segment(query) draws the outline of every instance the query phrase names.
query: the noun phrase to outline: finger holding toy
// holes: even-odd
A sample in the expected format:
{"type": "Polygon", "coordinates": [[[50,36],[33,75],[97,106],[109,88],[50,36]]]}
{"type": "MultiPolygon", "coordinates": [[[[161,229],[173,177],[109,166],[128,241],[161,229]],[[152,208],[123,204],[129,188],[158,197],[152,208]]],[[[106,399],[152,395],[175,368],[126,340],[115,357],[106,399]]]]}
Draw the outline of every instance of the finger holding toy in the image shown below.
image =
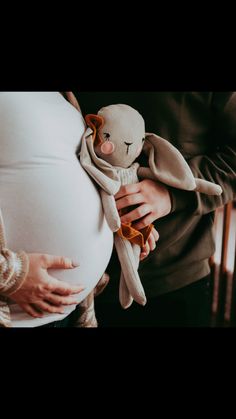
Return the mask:
{"type": "Polygon", "coordinates": [[[150,251],[151,251],[155,250],[156,246],[156,242],[157,242],[159,238],[159,234],[155,228],[153,226],[153,228],[149,237],[145,245],[141,250],[140,258],[141,262],[143,260],[149,255],[150,251]]]}

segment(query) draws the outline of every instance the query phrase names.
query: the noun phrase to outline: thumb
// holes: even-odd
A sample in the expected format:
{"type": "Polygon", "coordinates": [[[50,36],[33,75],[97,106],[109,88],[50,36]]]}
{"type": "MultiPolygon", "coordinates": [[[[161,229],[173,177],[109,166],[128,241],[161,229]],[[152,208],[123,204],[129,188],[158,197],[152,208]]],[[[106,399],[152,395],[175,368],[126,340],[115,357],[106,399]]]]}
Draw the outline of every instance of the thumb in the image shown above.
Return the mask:
{"type": "Polygon", "coordinates": [[[73,260],[70,258],[61,256],[49,255],[44,255],[45,264],[45,268],[50,268],[67,269],[71,269],[79,266],[79,264],[77,261],[73,260]]]}

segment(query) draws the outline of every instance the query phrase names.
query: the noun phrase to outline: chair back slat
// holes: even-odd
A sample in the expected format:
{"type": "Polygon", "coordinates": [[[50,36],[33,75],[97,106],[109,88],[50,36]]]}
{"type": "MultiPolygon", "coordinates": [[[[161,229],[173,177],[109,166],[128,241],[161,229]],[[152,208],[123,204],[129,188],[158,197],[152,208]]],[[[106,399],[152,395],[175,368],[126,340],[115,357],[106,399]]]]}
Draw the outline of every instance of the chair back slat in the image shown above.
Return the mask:
{"type": "Polygon", "coordinates": [[[212,326],[232,326],[235,322],[236,315],[235,311],[236,297],[236,259],[235,255],[236,243],[236,210],[233,203],[229,202],[222,210],[222,208],[216,211],[215,225],[216,247],[216,253],[210,260],[212,275],[213,288],[212,289],[212,326]]]}

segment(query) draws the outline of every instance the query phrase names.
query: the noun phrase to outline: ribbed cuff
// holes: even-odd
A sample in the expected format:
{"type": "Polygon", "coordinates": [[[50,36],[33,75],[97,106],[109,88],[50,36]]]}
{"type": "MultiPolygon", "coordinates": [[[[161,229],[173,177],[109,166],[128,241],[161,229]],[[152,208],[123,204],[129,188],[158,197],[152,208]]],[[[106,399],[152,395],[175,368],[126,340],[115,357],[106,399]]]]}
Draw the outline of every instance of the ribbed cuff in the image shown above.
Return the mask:
{"type": "Polygon", "coordinates": [[[6,286],[1,290],[1,294],[8,297],[18,290],[23,284],[27,276],[29,268],[29,259],[27,254],[23,251],[20,252],[15,254],[15,268],[14,272],[9,281],[6,281],[6,286]]]}
{"type": "Polygon", "coordinates": [[[8,328],[12,327],[10,316],[10,310],[8,305],[4,298],[4,297],[1,296],[0,299],[0,327],[4,328],[8,328]]]}
{"type": "Polygon", "coordinates": [[[184,211],[194,211],[198,204],[197,197],[197,193],[193,191],[187,191],[173,188],[169,187],[169,191],[171,200],[172,207],[171,209],[171,213],[175,212],[184,211]]]}

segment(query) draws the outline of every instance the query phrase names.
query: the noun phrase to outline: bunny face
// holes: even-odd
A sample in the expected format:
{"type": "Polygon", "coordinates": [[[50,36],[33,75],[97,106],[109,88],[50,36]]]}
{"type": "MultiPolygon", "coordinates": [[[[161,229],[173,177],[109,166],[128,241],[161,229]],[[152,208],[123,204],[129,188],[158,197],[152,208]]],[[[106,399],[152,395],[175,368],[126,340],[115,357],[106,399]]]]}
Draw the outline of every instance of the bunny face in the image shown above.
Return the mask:
{"type": "Polygon", "coordinates": [[[100,110],[97,115],[90,114],[85,117],[88,127],[83,136],[80,154],[80,160],[83,166],[98,184],[103,189],[110,195],[116,194],[120,187],[120,181],[117,168],[129,168],[134,162],[143,149],[148,158],[149,167],[139,167],[138,172],[138,177],[143,178],[149,178],[155,180],[172,187],[189,191],[196,191],[212,195],[219,195],[223,192],[220,186],[212,182],[207,182],[201,179],[195,179],[192,170],[180,152],[169,142],[155,134],[151,133],[145,133],[145,126],[144,121],[139,112],[127,105],[122,104],[106,106],[100,110]]]}
{"type": "Polygon", "coordinates": [[[145,138],[145,125],[142,116],[134,109],[127,105],[111,105],[103,108],[97,113],[103,120],[103,125],[98,130],[98,135],[100,140],[100,144],[97,144],[94,149],[97,156],[106,161],[113,166],[127,168],[131,166],[141,152],[142,150],[145,138]]]}

